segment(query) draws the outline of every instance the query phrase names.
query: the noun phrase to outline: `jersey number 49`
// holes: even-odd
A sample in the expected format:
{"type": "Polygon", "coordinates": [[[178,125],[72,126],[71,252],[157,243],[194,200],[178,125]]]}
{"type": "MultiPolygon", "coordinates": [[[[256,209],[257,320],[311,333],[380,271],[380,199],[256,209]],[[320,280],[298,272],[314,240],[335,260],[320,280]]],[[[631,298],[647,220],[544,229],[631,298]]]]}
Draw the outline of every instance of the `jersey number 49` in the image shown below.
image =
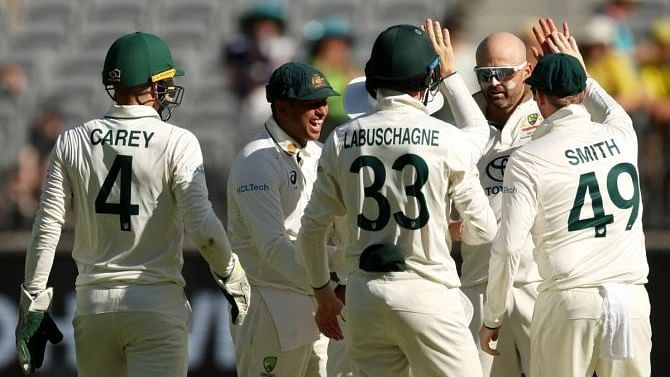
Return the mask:
{"type": "MultiPolygon", "coordinates": [[[[581,174],[573,206],[570,212],[568,220],[568,231],[576,231],[589,228],[594,228],[595,232],[595,237],[606,237],[606,225],[614,223],[614,215],[605,213],[599,184],[594,172],[581,174]],[[593,218],[580,219],[580,215],[584,204],[587,192],[590,195],[593,212],[593,218]]],[[[630,230],[635,222],[638,216],[640,204],[640,192],[638,180],[638,174],[635,166],[629,163],[619,163],[612,168],[608,173],[606,186],[610,199],[618,208],[625,209],[631,208],[631,212],[625,230],[630,230]],[[631,197],[627,199],[623,197],[618,184],[619,178],[621,174],[629,175],[632,182],[633,191],[631,197]]]]}

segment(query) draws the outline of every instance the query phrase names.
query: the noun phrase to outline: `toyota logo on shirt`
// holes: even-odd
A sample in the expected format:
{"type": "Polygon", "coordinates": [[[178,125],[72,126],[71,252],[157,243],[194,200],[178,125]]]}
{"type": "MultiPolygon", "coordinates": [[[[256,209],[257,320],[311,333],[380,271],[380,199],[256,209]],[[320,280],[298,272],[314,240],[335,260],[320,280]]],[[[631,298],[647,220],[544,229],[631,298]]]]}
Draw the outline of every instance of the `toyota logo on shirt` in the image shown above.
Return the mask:
{"type": "Polygon", "coordinates": [[[509,154],[504,156],[500,156],[490,161],[486,168],[486,173],[489,178],[497,182],[503,182],[504,175],[504,171],[509,158],[509,154]]]}

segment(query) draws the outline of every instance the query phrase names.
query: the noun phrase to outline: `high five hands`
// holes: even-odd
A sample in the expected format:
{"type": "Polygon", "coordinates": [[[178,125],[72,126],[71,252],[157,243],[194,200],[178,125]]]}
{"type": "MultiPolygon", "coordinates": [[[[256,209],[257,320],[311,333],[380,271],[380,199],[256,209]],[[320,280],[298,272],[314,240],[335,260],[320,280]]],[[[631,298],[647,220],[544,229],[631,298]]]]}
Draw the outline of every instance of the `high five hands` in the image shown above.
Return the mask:
{"type": "Polygon", "coordinates": [[[545,53],[564,53],[572,56],[578,59],[585,69],[585,64],[575,39],[571,34],[567,22],[562,22],[562,32],[559,32],[554,22],[551,18],[540,18],[537,25],[532,26],[532,30],[539,45],[540,49],[536,47],[531,47],[534,57],[539,60],[545,53]]]}
{"type": "Polygon", "coordinates": [[[455,61],[453,49],[450,39],[450,35],[448,29],[442,28],[439,21],[434,21],[431,19],[427,19],[422,26],[422,28],[428,35],[432,43],[434,49],[439,58],[440,64],[440,77],[445,78],[455,72],[455,61]]]}

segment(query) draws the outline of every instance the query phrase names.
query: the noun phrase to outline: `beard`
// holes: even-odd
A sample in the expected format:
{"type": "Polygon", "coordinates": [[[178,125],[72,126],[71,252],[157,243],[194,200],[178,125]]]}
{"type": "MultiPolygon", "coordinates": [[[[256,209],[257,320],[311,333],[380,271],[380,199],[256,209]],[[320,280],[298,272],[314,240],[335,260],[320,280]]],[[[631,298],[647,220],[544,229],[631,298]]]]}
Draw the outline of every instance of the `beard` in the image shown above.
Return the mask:
{"type": "Polygon", "coordinates": [[[492,90],[488,90],[484,93],[486,101],[489,105],[501,110],[506,109],[514,105],[514,101],[510,98],[509,93],[505,90],[501,91],[494,89],[490,89],[492,90]]]}

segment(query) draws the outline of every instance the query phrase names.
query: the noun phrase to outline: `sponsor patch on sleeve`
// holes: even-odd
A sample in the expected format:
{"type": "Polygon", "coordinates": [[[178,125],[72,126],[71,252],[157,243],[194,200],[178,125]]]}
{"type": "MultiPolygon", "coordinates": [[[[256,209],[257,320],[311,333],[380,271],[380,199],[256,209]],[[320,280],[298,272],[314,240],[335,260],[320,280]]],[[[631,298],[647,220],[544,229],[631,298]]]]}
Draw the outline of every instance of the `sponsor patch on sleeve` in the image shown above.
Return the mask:
{"type": "Polygon", "coordinates": [[[271,188],[265,183],[247,183],[241,185],[236,188],[237,193],[240,194],[250,193],[253,192],[267,191],[271,188]]]}

